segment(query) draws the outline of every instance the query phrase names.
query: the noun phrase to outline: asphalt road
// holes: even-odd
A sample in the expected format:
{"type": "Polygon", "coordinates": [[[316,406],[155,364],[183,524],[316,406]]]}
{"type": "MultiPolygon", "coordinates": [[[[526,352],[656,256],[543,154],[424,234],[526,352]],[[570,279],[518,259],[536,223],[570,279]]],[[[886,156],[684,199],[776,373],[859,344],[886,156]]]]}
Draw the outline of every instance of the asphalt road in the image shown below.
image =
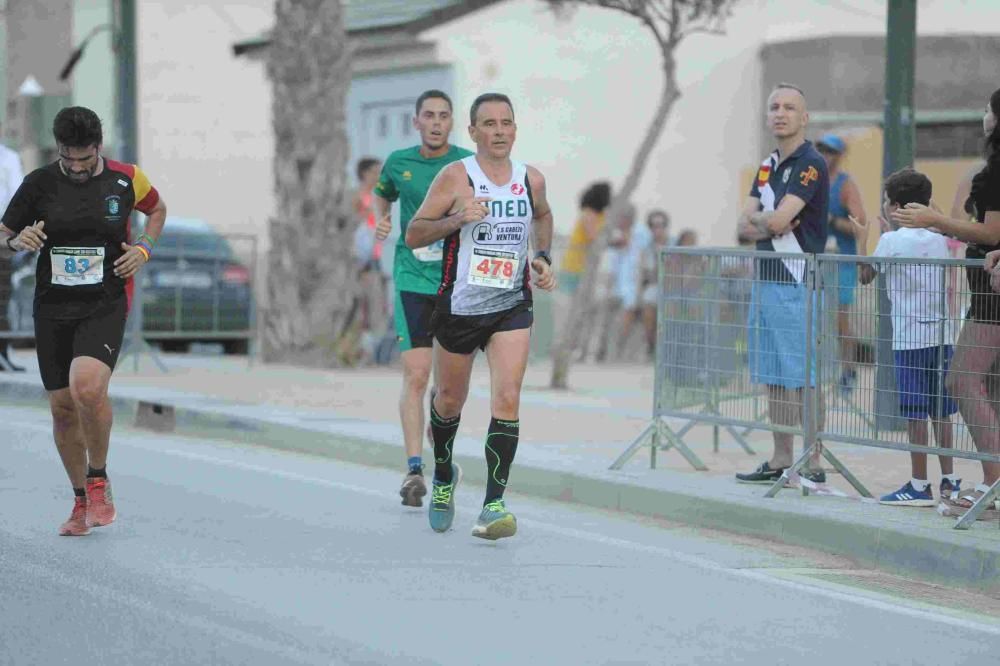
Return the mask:
{"type": "Polygon", "coordinates": [[[829,664],[998,663],[1000,623],[962,611],[957,595],[942,594],[943,610],[925,602],[827,582],[809,574],[837,564],[821,555],[777,550],[737,539],[510,495],[509,506],[518,515],[520,532],[513,538],[491,544],[468,535],[481,501],[481,488],[461,487],[455,530],[440,536],[428,528],[424,511],[401,508],[396,492],[400,474],[250,447],[156,435],[120,428],[114,433],[109,468],[119,512],[118,523],[81,538],[58,538],[56,529],[72,508],[69,491],[51,439],[46,411],[0,406],[4,462],[0,467],[0,664],[98,663],[103,664],[829,664]]]}

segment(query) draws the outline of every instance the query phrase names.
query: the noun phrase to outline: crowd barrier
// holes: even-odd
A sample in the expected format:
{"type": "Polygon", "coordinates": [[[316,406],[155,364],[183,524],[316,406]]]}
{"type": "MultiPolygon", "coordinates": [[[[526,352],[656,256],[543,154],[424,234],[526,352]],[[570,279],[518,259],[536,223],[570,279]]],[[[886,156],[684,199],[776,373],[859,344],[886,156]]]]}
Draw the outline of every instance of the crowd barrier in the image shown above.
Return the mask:
{"type": "MultiPolygon", "coordinates": [[[[831,451],[833,442],[1000,463],[1000,383],[996,364],[990,365],[1000,344],[1000,327],[965,320],[973,297],[966,274],[980,269],[983,261],[788,254],[728,249],[668,248],[660,252],[657,341],[652,422],[610,466],[616,470],[640,450],[649,445],[651,466],[655,468],[657,452],[676,450],[697,470],[708,468],[684,440],[696,425],[711,425],[715,450],[724,432],[749,454],[755,453],[746,437],[756,429],[802,436],[806,447],[785,475],[795,475],[817,451],[865,498],[872,494],[831,451]],[[790,367],[799,378],[812,378],[801,391],[774,390],[790,367]],[[916,424],[922,414],[926,439],[921,440],[916,424]],[[764,329],[777,330],[777,346],[764,329]],[[787,281],[794,273],[800,281],[787,281]]],[[[955,525],[966,529],[998,496],[999,481],[955,525]]],[[[783,478],[768,489],[766,496],[773,496],[785,486],[783,478]]],[[[978,300],[978,309],[999,310],[986,299],[978,300]]]]}

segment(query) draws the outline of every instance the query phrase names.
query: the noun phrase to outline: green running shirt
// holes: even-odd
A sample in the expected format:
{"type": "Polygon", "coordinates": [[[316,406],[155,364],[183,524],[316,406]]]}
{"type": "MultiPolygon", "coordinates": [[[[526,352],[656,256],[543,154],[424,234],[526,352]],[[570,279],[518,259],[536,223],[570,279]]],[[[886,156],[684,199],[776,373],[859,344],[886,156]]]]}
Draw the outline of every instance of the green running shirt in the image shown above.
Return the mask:
{"type": "Polygon", "coordinates": [[[424,248],[412,250],[405,245],[406,228],[423,201],[432,182],[442,168],[451,163],[473,154],[471,151],[452,145],[447,153],[439,157],[427,159],[421,156],[418,145],[390,153],[383,166],[379,180],[374,189],[375,194],[390,202],[399,200],[401,229],[395,252],[393,275],[396,290],[427,294],[437,294],[442,278],[441,263],[444,239],[424,248]]]}

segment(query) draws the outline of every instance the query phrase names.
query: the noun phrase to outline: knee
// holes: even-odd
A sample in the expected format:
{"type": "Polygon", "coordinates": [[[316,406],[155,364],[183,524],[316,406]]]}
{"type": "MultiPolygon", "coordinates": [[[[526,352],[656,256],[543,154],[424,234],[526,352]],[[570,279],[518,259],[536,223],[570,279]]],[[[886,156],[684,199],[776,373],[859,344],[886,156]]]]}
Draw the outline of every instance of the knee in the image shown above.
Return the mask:
{"type": "Polygon", "coordinates": [[[457,391],[450,387],[439,385],[435,387],[435,408],[438,414],[443,417],[448,418],[459,415],[464,405],[465,396],[464,393],[457,391]]]}
{"type": "Polygon", "coordinates": [[[520,389],[515,386],[506,386],[498,389],[495,393],[492,401],[493,415],[498,417],[512,419],[517,417],[519,409],[520,389]]]}
{"type": "Polygon", "coordinates": [[[946,376],[945,383],[946,388],[952,397],[957,398],[967,398],[975,396],[982,392],[982,382],[977,374],[949,371],[946,376]]]}
{"type": "Polygon", "coordinates": [[[96,411],[101,405],[106,398],[106,390],[103,382],[86,379],[80,379],[75,381],[71,381],[70,389],[73,402],[78,410],[85,411],[96,411]]]}
{"type": "Polygon", "coordinates": [[[418,368],[404,368],[404,387],[406,392],[410,394],[414,394],[422,396],[426,391],[429,382],[430,372],[430,367],[420,367],[418,368]]]}

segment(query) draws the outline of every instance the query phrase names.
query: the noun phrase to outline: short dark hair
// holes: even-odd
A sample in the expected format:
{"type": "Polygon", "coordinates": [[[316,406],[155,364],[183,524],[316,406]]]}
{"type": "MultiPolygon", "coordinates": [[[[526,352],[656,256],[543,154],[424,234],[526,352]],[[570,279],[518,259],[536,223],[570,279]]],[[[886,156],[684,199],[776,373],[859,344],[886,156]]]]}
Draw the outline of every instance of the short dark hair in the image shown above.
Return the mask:
{"type": "Polygon", "coordinates": [[[603,212],[610,203],[611,195],[611,186],[609,182],[605,181],[598,181],[590,185],[582,194],[580,200],[580,208],[588,208],[598,212],[603,212]]]}
{"type": "Polygon", "coordinates": [[[917,203],[929,206],[932,194],[932,184],[927,176],[911,168],[906,168],[893,173],[885,180],[884,189],[889,202],[901,206],[911,203],[917,203]]]}
{"type": "Polygon", "coordinates": [[[507,104],[510,108],[513,116],[513,107],[510,98],[505,94],[492,92],[482,94],[477,97],[470,108],[470,125],[475,125],[478,110],[481,105],[488,102],[502,102],[507,104]]]}
{"type": "Polygon", "coordinates": [[[380,163],[379,159],[372,157],[362,157],[357,163],[356,168],[356,172],[358,180],[362,179],[365,172],[372,167],[380,163]]]}
{"type": "Polygon", "coordinates": [[[665,210],[657,208],[648,212],[646,216],[646,225],[650,227],[654,218],[661,217],[665,222],[665,226],[669,227],[671,220],[670,215],[665,210]]]}
{"type": "Polygon", "coordinates": [[[427,99],[435,99],[433,98],[443,99],[448,105],[449,111],[453,110],[452,102],[449,96],[443,91],[436,89],[431,89],[422,93],[417,99],[415,106],[415,114],[419,116],[422,105],[427,99]]]}
{"type": "Polygon", "coordinates": [[[61,108],[55,117],[53,124],[53,134],[57,143],[64,146],[76,148],[83,148],[91,146],[100,146],[103,142],[103,137],[101,121],[95,112],[87,108],[79,106],[61,108]]]}

